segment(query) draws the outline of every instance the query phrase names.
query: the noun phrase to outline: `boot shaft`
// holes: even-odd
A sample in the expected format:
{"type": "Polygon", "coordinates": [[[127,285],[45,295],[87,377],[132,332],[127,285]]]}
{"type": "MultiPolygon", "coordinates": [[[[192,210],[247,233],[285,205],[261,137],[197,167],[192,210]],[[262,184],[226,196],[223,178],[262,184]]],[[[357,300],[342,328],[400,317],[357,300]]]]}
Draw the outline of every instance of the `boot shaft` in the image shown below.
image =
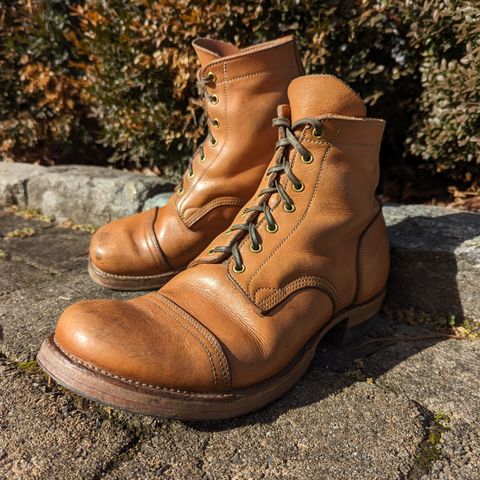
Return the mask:
{"type": "Polygon", "coordinates": [[[379,150],[385,123],[380,120],[365,118],[366,109],[359,97],[335,77],[318,75],[298,78],[288,87],[292,118],[285,118],[288,111],[285,107],[279,109],[281,119],[276,123],[292,126],[280,127],[279,147],[270,165],[270,171],[287,162],[290,176],[284,171],[273,173],[264,179],[245,209],[255,208],[245,216],[239,215],[232,224],[254,223],[256,238],[252,242],[252,235],[245,235],[245,229],[221,235],[209,246],[211,254],[192,263],[219,261],[228,258],[228,272],[234,282],[262,312],[267,312],[298,290],[310,287],[323,290],[331,299],[335,312],[345,308],[371,292],[377,293],[384,287],[388,270],[388,245],[381,210],[375,194],[379,176],[379,150]],[[240,251],[237,259],[212,250],[219,245],[234,246],[240,251]],[[371,253],[378,268],[377,274],[361,263],[365,251],[371,253]],[[282,148],[282,139],[289,133],[294,135],[300,147],[295,149],[292,141],[282,148]],[[368,289],[358,278],[368,276],[368,289]],[[254,206],[268,203],[268,207],[262,210],[254,206]],[[261,192],[276,190],[266,195],[261,192]]]}
{"type": "Polygon", "coordinates": [[[210,133],[204,142],[203,147],[194,160],[191,174],[186,176],[182,189],[175,197],[176,207],[179,215],[187,225],[198,219],[198,210],[213,201],[217,203],[222,197],[227,204],[243,204],[250,198],[261,178],[270,159],[277,132],[270,126],[277,104],[286,102],[287,85],[303,71],[293,36],[280,39],[240,50],[227,43],[205,39],[195,40],[194,47],[202,64],[198,76],[205,85],[206,110],[209,120],[210,133]]]}

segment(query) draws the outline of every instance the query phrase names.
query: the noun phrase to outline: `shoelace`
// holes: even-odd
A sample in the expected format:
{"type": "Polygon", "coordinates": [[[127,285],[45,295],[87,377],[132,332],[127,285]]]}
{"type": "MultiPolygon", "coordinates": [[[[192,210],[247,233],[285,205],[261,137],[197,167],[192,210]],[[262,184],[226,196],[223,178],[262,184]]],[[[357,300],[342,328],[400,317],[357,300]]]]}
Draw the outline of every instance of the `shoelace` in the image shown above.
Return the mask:
{"type": "MultiPolygon", "coordinates": [[[[261,190],[256,198],[260,198],[259,204],[244,209],[243,214],[253,213],[245,223],[232,225],[228,231],[246,231],[251,240],[250,250],[256,253],[262,251],[262,244],[257,225],[260,214],[263,213],[266,223],[266,230],[270,233],[274,233],[278,230],[278,226],[274,218],[268,202],[271,196],[276,193],[280,196],[285,211],[292,212],[296,209],[292,198],[287,193],[281,183],[282,176],[285,175],[292,184],[293,191],[301,192],[304,188],[304,184],[292,173],[290,159],[290,147],[299,153],[304,163],[311,163],[314,157],[298,140],[292,131],[300,127],[311,126],[313,137],[319,138],[322,131],[322,121],[315,118],[304,118],[297,121],[292,124],[288,118],[280,116],[273,120],[273,125],[279,127],[279,139],[276,144],[277,154],[276,164],[268,169],[266,173],[269,178],[268,187],[261,190]]],[[[232,256],[235,264],[234,271],[239,274],[246,269],[238,245],[245,236],[241,235],[228,246],[220,246],[210,249],[208,254],[225,253],[232,256]]]]}
{"type": "MultiPolygon", "coordinates": [[[[216,80],[215,76],[210,71],[207,77],[199,77],[197,81],[197,87],[200,95],[203,99],[203,112],[200,121],[201,125],[205,120],[205,127],[209,130],[205,138],[193,155],[187,167],[186,172],[189,178],[192,178],[194,174],[193,167],[193,160],[199,155],[200,160],[202,163],[206,159],[204,151],[204,143],[210,138],[211,143],[216,142],[216,140],[210,132],[210,125],[215,123],[213,122],[207,113],[208,110],[205,105],[205,101],[208,100],[213,103],[218,103],[218,97],[216,94],[208,96],[206,86],[208,84],[214,83],[216,80]]],[[[184,192],[184,178],[176,191],[181,194],[184,192]]]]}

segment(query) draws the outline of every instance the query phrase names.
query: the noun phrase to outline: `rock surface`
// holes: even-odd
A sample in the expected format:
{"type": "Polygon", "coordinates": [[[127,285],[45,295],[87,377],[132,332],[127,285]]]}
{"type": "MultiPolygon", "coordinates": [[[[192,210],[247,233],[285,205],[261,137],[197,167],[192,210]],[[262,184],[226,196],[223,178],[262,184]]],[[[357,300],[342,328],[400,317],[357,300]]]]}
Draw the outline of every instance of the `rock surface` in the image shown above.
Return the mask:
{"type": "MultiPolygon", "coordinates": [[[[448,338],[445,329],[410,318],[402,319],[387,309],[367,337],[353,345],[342,348],[323,342],[308,373],[286,396],[257,412],[234,420],[217,422],[182,422],[151,418],[117,412],[80,398],[50,383],[32,361],[45,335],[51,331],[61,311],[73,302],[90,297],[127,298],[138,294],[112,292],[92,284],[85,271],[90,235],[37,220],[28,220],[4,211],[0,219],[0,478],[98,479],[236,479],[308,479],[477,480],[480,469],[480,383],[480,339],[448,338]],[[7,232],[32,228],[34,235],[5,239],[7,232]]],[[[393,209],[387,216],[394,225],[402,224],[401,209],[393,209]]],[[[400,237],[393,235],[394,250],[403,246],[400,237]]],[[[438,247],[442,252],[451,247],[445,247],[443,239],[438,247]]]]}
{"type": "Polygon", "coordinates": [[[70,219],[78,223],[98,226],[111,220],[135,213],[154,206],[161,206],[165,201],[165,197],[161,193],[171,190],[172,185],[159,177],[145,176],[108,168],[89,166],[63,166],[45,167],[22,164],[0,162],[0,205],[18,205],[24,207],[38,208],[45,214],[54,216],[58,219],[70,219]]]}
{"type": "Polygon", "coordinates": [[[43,383],[43,376],[23,373],[0,358],[0,477],[5,479],[46,478],[58,479],[93,478],[107,467],[112,459],[120,455],[132,439],[131,433],[125,428],[108,420],[105,413],[96,408],[86,405],[79,409],[79,400],[54,388],[47,388],[43,383]]]}
{"type": "Polygon", "coordinates": [[[27,188],[28,180],[33,176],[41,172],[43,168],[35,165],[18,163],[0,162],[0,206],[11,205],[18,205],[25,208],[28,204],[28,197],[27,188]]]}
{"type": "Polygon", "coordinates": [[[389,285],[389,301],[400,306],[411,306],[426,312],[435,312],[446,315],[452,314],[461,319],[480,320],[480,214],[445,208],[420,205],[385,206],[383,210],[388,227],[392,253],[391,258],[392,264],[389,285]]]}

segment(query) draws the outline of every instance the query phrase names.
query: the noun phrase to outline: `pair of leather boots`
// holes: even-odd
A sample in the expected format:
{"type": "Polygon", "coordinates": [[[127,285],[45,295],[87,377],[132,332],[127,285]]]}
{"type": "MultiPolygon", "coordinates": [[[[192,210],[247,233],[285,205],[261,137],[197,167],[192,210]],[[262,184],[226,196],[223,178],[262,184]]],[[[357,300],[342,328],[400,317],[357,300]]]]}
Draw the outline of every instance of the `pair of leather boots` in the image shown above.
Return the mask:
{"type": "Polygon", "coordinates": [[[237,416],[258,409],[286,392],[305,372],[322,337],[341,343],[349,342],[365,332],[383,301],[389,268],[389,250],[382,210],[374,194],[379,178],[379,149],[385,122],[366,117],[366,106],[356,93],[333,75],[304,75],[293,37],[287,37],[241,50],[228,43],[201,38],[193,43],[201,65],[198,77],[203,84],[210,131],[168,204],[106,225],[96,232],[91,242],[89,272],[96,282],[115,289],[152,289],[164,285],[160,290],[128,301],[106,300],[83,301],[68,308],[59,320],[54,334],[45,341],[38,355],[39,364],[59,383],[79,394],[116,407],[147,414],[188,419],[219,419],[237,416]]]}

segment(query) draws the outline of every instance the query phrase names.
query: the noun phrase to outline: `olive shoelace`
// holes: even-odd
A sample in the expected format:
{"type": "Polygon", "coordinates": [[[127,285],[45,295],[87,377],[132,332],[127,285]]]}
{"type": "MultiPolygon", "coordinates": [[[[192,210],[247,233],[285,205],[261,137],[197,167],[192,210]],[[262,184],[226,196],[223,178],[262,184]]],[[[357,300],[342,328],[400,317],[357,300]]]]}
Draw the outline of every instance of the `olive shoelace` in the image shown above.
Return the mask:
{"type": "MultiPolygon", "coordinates": [[[[214,104],[218,103],[218,97],[216,94],[210,95],[207,92],[207,85],[210,85],[216,82],[216,76],[210,71],[206,77],[199,77],[197,81],[197,87],[200,95],[204,100],[203,112],[200,121],[200,125],[205,121],[205,126],[208,132],[204,140],[193,155],[186,170],[186,175],[190,178],[194,177],[193,164],[194,159],[199,156],[201,162],[204,162],[206,158],[204,150],[204,144],[208,139],[213,147],[217,141],[210,131],[210,126],[218,127],[220,122],[216,119],[211,120],[207,112],[208,110],[205,105],[205,102],[208,101],[214,104]]],[[[177,190],[179,194],[182,194],[184,190],[184,181],[182,181],[177,190]]]]}
{"type": "MultiPolygon", "coordinates": [[[[276,164],[268,169],[266,173],[269,178],[268,187],[261,190],[257,196],[260,200],[257,205],[245,208],[243,214],[253,213],[245,223],[232,225],[228,232],[239,231],[246,232],[251,240],[250,250],[256,253],[262,251],[262,241],[258,231],[258,225],[259,216],[263,213],[266,223],[266,230],[270,233],[274,233],[279,229],[268,201],[273,194],[278,194],[283,203],[283,207],[286,212],[295,212],[295,205],[293,200],[286,191],[281,182],[284,174],[292,185],[293,190],[297,192],[303,191],[304,185],[294,174],[291,169],[290,152],[292,148],[297,151],[304,163],[311,163],[314,159],[312,154],[300,143],[293,132],[299,128],[308,126],[312,127],[312,137],[320,138],[322,131],[322,121],[315,118],[304,118],[297,121],[292,124],[287,117],[279,116],[272,121],[273,125],[279,128],[279,139],[276,144],[277,156],[276,164]]],[[[232,255],[234,262],[234,271],[239,274],[246,269],[238,245],[245,235],[240,235],[231,245],[215,247],[209,250],[208,254],[221,253],[232,255]]]]}

